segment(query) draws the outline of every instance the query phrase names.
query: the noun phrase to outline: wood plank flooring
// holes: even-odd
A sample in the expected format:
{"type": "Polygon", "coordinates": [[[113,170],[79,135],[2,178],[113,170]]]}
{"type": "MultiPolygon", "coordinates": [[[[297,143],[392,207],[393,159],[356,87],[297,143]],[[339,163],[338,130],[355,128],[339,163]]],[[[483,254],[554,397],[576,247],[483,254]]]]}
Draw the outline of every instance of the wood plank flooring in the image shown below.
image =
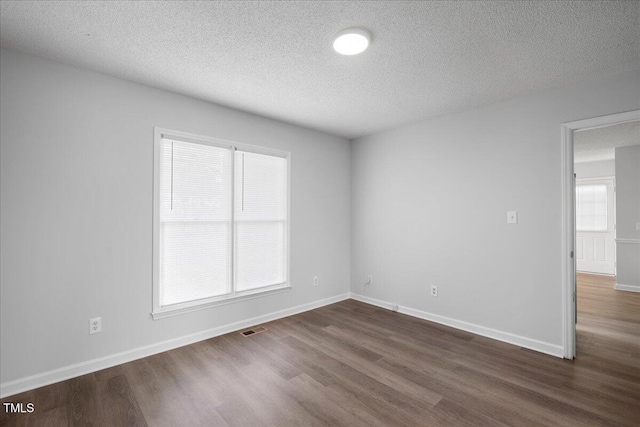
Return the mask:
{"type": "Polygon", "coordinates": [[[267,331],[247,337],[233,333],[7,398],[3,402],[34,402],[36,410],[31,414],[0,414],[0,426],[120,426],[139,425],[166,426],[492,426],[508,425],[519,426],[637,426],[640,419],[640,294],[614,291],[608,278],[579,275],[578,359],[567,361],[350,300],[266,324],[267,331]]]}

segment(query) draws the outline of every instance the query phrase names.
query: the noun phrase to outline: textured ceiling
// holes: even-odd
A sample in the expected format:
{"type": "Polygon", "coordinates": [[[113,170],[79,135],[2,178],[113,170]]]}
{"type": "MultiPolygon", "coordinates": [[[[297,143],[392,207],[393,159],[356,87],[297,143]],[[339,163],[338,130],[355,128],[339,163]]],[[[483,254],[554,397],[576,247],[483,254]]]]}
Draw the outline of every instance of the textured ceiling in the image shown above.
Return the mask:
{"type": "Polygon", "coordinates": [[[130,80],[350,138],[366,135],[404,124],[556,87],[581,79],[593,78],[640,68],[640,3],[635,1],[537,2],[533,1],[489,2],[474,1],[440,2],[309,1],[215,2],[26,2],[0,2],[0,41],[2,46],[43,56],[130,80]],[[372,45],[365,53],[352,57],[339,56],[331,48],[333,34],[350,26],[366,27],[373,34],[372,45]]]}
{"type": "Polygon", "coordinates": [[[615,148],[619,147],[635,145],[640,145],[640,122],[632,122],[622,124],[589,130],[576,132],[574,135],[574,161],[579,163],[593,161],[610,160],[615,158],[615,148]]]}

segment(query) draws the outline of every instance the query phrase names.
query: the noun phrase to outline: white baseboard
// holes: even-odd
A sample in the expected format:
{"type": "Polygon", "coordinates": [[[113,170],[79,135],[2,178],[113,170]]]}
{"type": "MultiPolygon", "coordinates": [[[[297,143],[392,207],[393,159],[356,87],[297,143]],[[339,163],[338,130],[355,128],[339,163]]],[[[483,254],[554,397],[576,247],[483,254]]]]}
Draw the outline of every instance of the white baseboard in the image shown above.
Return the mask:
{"type": "Polygon", "coordinates": [[[384,301],[357,294],[351,293],[351,299],[352,299],[372,305],[376,306],[390,310],[392,310],[394,306],[394,304],[384,301]]]}
{"type": "MultiPolygon", "coordinates": [[[[398,312],[422,319],[430,321],[483,336],[512,344],[561,358],[563,357],[563,350],[562,346],[549,343],[494,329],[475,324],[438,315],[404,306],[398,306],[398,312]]],[[[355,300],[391,310],[395,304],[352,293],[351,298],[355,300]]]]}
{"type": "Polygon", "coordinates": [[[243,329],[303,312],[348,299],[351,295],[347,293],[332,297],[241,321],[232,323],[203,331],[115,354],[87,361],[0,384],[0,398],[2,398],[58,382],[118,365],[180,347],[228,333],[243,329]]]}
{"type": "Polygon", "coordinates": [[[636,285],[628,285],[616,283],[614,287],[614,289],[623,291],[636,292],[640,292],[640,286],[636,285]]]}

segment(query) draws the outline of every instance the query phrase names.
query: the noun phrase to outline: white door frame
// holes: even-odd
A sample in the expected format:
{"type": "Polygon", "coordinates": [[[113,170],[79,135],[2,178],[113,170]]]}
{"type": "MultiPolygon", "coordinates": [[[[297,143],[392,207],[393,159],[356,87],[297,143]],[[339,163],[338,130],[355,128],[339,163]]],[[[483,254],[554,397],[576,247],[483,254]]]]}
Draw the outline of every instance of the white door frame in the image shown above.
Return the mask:
{"type": "Polygon", "coordinates": [[[563,356],[567,359],[575,358],[576,332],[575,318],[576,312],[575,287],[576,270],[574,253],[575,249],[575,210],[574,155],[573,131],[592,129],[630,122],[640,121],[640,109],[627,112],[563,123],[561,129],[562,217],[562,304],[563,326],[563,356]]]}

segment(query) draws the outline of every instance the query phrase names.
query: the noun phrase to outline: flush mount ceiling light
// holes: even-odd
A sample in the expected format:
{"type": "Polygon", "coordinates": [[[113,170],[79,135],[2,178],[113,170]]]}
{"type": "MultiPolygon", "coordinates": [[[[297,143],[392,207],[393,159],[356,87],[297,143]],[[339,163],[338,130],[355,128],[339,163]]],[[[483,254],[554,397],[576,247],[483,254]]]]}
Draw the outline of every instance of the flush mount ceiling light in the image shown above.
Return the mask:
{"type": "Polygon", "coordinates": [[[343,55],[355,55],[363,52],[369,45],[371,37],[368,31],[358,28],[352,28],[341,31],[335,35],[333,45],[335,51],[343,55]]]}

